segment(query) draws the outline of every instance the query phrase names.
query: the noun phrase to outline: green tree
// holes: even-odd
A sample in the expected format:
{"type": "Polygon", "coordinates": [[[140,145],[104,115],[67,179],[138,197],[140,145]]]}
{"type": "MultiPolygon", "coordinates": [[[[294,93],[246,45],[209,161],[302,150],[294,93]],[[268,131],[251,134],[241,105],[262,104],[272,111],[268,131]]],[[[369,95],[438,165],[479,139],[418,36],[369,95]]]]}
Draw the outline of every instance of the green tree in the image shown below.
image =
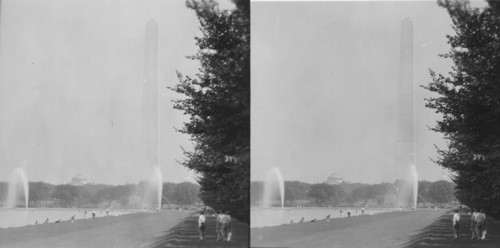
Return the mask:
{"type": "Polygon", "coordinates": [[[190,205],[194,204],[198,201],[199,187],[198,185],[188,182],[184,182],[176,185],[173,194],[173,200],[179,205],[190,205]]]}
{"type": "Polygon", "coordinates": [[[449,203],[453,200],[454,184],[450,182],[444,180],[440,180],[435,182],[430,186],[429,195],[430,198],[433,202],[438,203],[449,203]]]}
{"type": "Polygon", "coordinates": [[[368,194],[368,186],[363,186],[355,189],[351,192],[351,196],[352,200],[357,201],[364,201],[363,205],[366,205],[366,202],[369,200],[367,196],[368,194]]]}
{"type": "Polygon", "coordinates": [[[385,196],[389,191],[391,187],[390,184],[384,183],[380,184],[364,185],[360,187],[353,190],[351,194],[353,200],[358,201],[364,201],[363,205],[366,205],[369,200],[371,200],[375,201],[379,204],[383,204],[385,200],[385,196]]]}
{"type": "Polygon", "coordinates": [[[112,187],[108,187],[101,189],[98,191],[96,193],[93,198],[93,202],[96,204],[99,204],[103,202],[106,202],[108,206],[112,203],[111,195],[112,187]]]}
{"type": "Polygon", "coordinates": [[[417,202],[425,204],[426,203],[431,201],[430,193],[430,189],[433,183],[428,181],[419,181],[418,186],[418,193],[417,202]]]}
{"type": "Polygon", "coordinates": [[[250,204],[253,205],[258,205],[262,200],[264,189],[264,182],[262,181],[252,181],[251,184],[251,189],[250,204]]]}
{"type": "Polygon", "coordinates": [[[187,6],[196,12],[200,24],[201,36],[195,38],[199,51],[191,59],[200,61],[201,67],[195,78],[184,76],[178,72],[179,82],[172,90],[183,95],[182,99],[174,100],[174,108],[182,111],[191,118],[179,131],[190,135],[194,143],[194,149],[190,151],[184,151],[186,159],[181,164],[199,173],[200,197],[206,205],[218,210],[229,210],[235,218],[245,221],[249,221],[250,175],[250,14],[249,1],[234,1],[236,8],[232,10],[220,10],[216,2],[212,0],[199,1],[188,1],[187,6]]]}
{"type": "Polygon", "coordinates": [[[36,206],[39,201],[44,200],[49,200],[52,194],[51,193],[53,186],[43,182],[29,182],[29,199],[31,203],[32,201],[34,206],[36,206]]]}
{"type": "Polygon", "coordinates": [[[167,182],[165,182],[163,183],[162,194],[162,205],[165,204],[169,205],[170,204],[175,203],[174,200],[174,194],[176,186],[176,184],[167,182]]]}
{"type": "Polygon", "coordinates": [[[320,205],[330,204],[334,204],[334,205],[339,203],[344,199],[346,195],[344,190],[343,189],[343,188],[338,185],[332,185],[324,183],[320,183],[322,184],[312,184],[309,192],[308,193],[308,197],[312,198],[313,199],[320,205]]]}
{"type": "Polygon", "coordinates": [[[111,197],[114,201],[118,201],[123,198],[126,197],[130,196],[134,190],[135,187],[134,186],[130,184],[125,184],[127,185],[120,185],[114,186],[112,191],[111,193],[111,197]]]}
{"type": "Polygon", "coordinates": [[[427,99],[426,106],[441,114],[442,118],[432,130],[442,133],[448,142],[448,147],[437,150],[440,156],[436,162],[443,167],[452,170],[457,189],[455,194],[461,202],[470,206],[478,204],[492,214],[500,215],[500,169],[498,165],[500,161],[500,112],[500,29],[499,5],[494,1],[488,1],[491,5],[481,9],[471,7],[468,1],[446,1],[438,1],[441,6],[447,9],[452,21],[455,34],[447,36],[452,51],[441,56],[452,59],[454,65],[451,72],[445,76],[431,71],[432,81],[425,88],[438,96],[427,99]]]}
{"type": "Polygon", "coordinates": [[[385,199],[384,195],[378,195],[375,197],[375,201],[376,201],[378,205],[381,205],[385,203],[385,199]]]}
{"type": "Polygon", "coordinates": [[[73,204],[80,194],[78,187],[72,185],[66,184],[64,185],[57,185],[54,190],[52,197],[56,199],[59,199],[61,203],[63,206],[67,206],[73,204]]]}
{"type": "Polygon", "coordinates": [[[86,188],[82,186],[77,186],[78,195],[75,200],[74,203],[74,205],[79,206],[84,206],[89,203],[91,202],[91,198],[92,196],[87,188],[86,188]]]}
{"type": "Polygon", "coordinates": [[[105,188],[103,188],[97,191],[93,198],[93,202],[98,204],[103,202],[106,203],[108,207],[114,202],[114,201],[119,202],[123,205],[123,203],[127,203],[128,199],[125,199],[129,197],[128,196],[132,195],[132,191],[133,192],[135,187],[133,185],[127,184],[128,185],[109,186],[105,188]]]}
{"type": "Polygon", "coordinates": [[[309,190],[310,192],[311,185],[309,184],[297,181],[285,181],[285,201],[290,201],[290,205],[293,206],[293,202],[296,200],[303,199],[307,197],[309,190]]]}
{"type": "Polygon", "coordinates": [[[8,184],[5,182],[0,182],[0,199],[6,199],[7,197],[8,188],[8,184]]]}

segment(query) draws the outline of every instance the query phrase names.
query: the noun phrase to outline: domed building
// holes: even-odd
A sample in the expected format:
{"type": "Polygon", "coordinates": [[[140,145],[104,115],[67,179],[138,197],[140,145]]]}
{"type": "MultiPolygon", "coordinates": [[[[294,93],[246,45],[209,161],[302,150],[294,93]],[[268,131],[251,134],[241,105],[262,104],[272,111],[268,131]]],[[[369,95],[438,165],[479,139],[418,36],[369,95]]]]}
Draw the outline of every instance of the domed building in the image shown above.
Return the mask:
{"type": "Polygon", "coordinates": [[[81,174],[78,174],[74,176],[69,183],[70,185],[79,186],[84,185],[88,183],[87,179],[82,176],[81,174]]]}
{"type": "Polygon", "coordinates": [[[343,178],[342,178],[336,173],[332,173],[327,179],[325,183],[332,185],[342,184],[340,183],[344,182],[343,178]]]}

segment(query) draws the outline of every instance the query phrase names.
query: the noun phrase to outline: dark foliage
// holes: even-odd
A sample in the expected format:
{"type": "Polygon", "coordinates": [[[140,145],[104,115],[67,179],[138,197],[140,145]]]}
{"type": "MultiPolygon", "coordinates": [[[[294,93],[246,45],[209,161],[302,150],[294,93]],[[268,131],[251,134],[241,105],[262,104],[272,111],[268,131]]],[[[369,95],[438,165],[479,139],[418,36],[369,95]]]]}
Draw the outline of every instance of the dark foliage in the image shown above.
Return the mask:
{"type": "Polygon", "coordinates": [[[319,184],[315,184],[311,185],[310,189],[307,196],[310,198],[315,199],[316,203],[321,206],[326,205],[336,205],[344,200],[346,194],[342,187],[338,185],[332,185],[324,183],[319,184]]]}
{"type": "Polygon", "coordinates": [[[447,75],[438,75],[431,70],[432,81],[425,88],[439,96],[427,99],[426,106],[441,114],[442,118],[432,130],[442,133],[448,142],[448,148],[437,150],[440,156],[437,163],[453,172],[456,185],[456,196],[459,201],[469,206],[485,208],[490,214],[500,215],[500,187],[500,50],[500,16],[498,10],[499,4],[495,1],[489,1],[490,6],[483,9],[472,8],[467,1],[447,1],[439,1],[440,6],[446,8],[452,20],[455,34],[446,36],[451,47],[451,52],[440,56],[452,59],[454,65],[451,72],[447,75]]]}
{"type": "MultiPolygon", "coordinates": [[[[322,184],[311,184],[298,181],[285,181],[285,206],[303,205],[308,206],[314,205],[319,206],[333,205],[338,206],[361,206],[370,205],[389,206],[395,204],[396,202],[391,201],[391,197],[396,197],[398,188],[404,187],[407,183],[401,180],[398,180],[393,183],[365,184],[344,182],[336,185],[322,184]]],[[[452,182],[440,180],[435,182],[423,181],[419,181],[418,203],[428,203],[427,207],[438,204],[443,205],[451,203],[456,199],[453,196],[455,184],[452,182]]],[[[260,181],[253,181],[251,184],[252,188],[251,193],[252,197],[251,205],[257,205],[262,203],[264,191],[264,182],[260,181]]],[[[273,199],[274,203],[279,202],[278,190],[277,188],[275,194],[277,198],[273,199]]]]}
{"type": "Polygon", "coordinates": [[[174,108],[182,111],[191,118],[179,131],[190,135],[194,145],[194,151],[184,151],[186,158],[181,164],[199,173],[198,181],[200,185],[200,197],[205,204],[217,210],[230,211],[231,215],[243,221],[249,222],[250,178],[250,56],[250,11],[248,1],[235,1],[236,6],[234,10],[219,10],[217,3],[211,0],[202,1],[188,1],[187,6],[196,12],[200,23],[201,37],[196,37],[196,43],[199,49],[197,53],[189,58],[200,61],[201,67],[195,78],[184,76],[178,72],[179,82],[172,90],[183,95],[182,99],[174,100],[174,108]],[[234,160],[228,161],[226,156],[231,156],[234,160]]]}
{"type": "MultiPolygon", "coordinates": [[[[94,184],[88,184],[77,186],[67,184],[61,185],[54,185],[42,182],[29,182],[29,207],[47,206],[66,207],[109,207],[113,204],[118,204],[122,207],[139,207],[134,204],[130,205],[128,199],[133,196],[144,201],[147,194],[151,194],[151,187],[150,183],[144,182],[137,184],[114,185],[94,184]]],[[[197,184],[186,182],[176,184],[167,182],[163,184],[163,204],[190,205],[199,203],[199,187],[197,184]]],[[[0,182],[0,199],[6,199],[7,195],[8,187],[7,183],[0,182]]]]}

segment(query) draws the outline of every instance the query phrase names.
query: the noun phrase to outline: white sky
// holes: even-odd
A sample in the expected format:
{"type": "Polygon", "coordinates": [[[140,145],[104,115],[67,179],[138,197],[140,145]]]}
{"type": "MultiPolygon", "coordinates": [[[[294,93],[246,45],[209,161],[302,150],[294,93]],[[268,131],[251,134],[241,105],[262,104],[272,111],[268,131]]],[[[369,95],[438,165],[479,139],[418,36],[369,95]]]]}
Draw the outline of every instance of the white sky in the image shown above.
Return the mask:
{"type": "MultiPolygon", "coordinates": [[[[401,20],[409,16],[414,22],[415,85],[423,85],[430,82],[429,68],[442,73],[448,73],[452,62],[436,55],[450,51],[445,36],[452,33],[450,18],[445,9],[438,7],[435,1],[403,2],[379,2],[315,2],[276,3],[252,2],[252,180],[263,180],[271,167],[279,167],[286,180],[298,180],[312,183],[323,182],[331,173],[337,173],[347,181],[368,183],[393,182],[397,177],[395,173],[396,134],[395,130],[401,20]]],[[[437,156],[434,145],[445,146],[441,135],[428,130],[426,125],[434,126],[438,116],[431,110],[424,107],[424,98],[430,96],[429,92],[417,86],[416,91],[416,162],[420,180],[436,180],[447,178],[448,173],[429,159],[437,156]]]]}
{"type": "MultiPolygon", "coordinates": [[[[180,111],[173,110],[170,99],[179,97],[164,87],[177,83],[175,69],[192,76],[197,70],[197,63],[184,58],[196,52],[194,36],[198,34],[198,23],[194,12],[185,7],[185,1],[135,0],[118,1],[16,0],[3,0],[1,4],[0,27],[0,180],[4,180],[16,167],[24,167],[30,180],[64,184],[79,172],[92,182],[114,184],[133,183],[150,178],[153,169],[142,165],[140,137],[145,23],[154,18],[159,26],[159,75],[161,111],[160,119],[161,165],[164,181],[181,182],[193,175],[175,161],[183,158],[180,147],[191,147],[188,137],[173,131],[187,120],[180,111]]],[[[335,171],[350,181],[372,182],[393,181],[395,106],[398,65],[400,20],[408,16],[415,21],[416,84],[426,84],[429,80],[428,67],[442,73],[449,70],[449,62],[435,55],[449,51],[444,35],[451,32],[449,16],[432,1],[409,3],[382,2],[374,3],[252,3],[252,180],[262,180],[267,169],[273,166],[281,168],[286,179],[319,182],[335,171]]],[[[433,125],[436,118],[432,111],[424,108],[422,98],[429,93],[417,88],[417,162],[421,179],[436,180],[445,175],[441,169],[428,160],[436,155],[433,144],[443,145],[438,134],[427,131],[425,125],[433,125]]],[[[232,6],[225,1],[223,7],[232,6]]]]}
{"type": "MultiPolygon", "coordinates": [[[[112,184],[133,183],[149,179],[153,172],[151,167],[143,165],[142,148],[140,143],[142,90],[144,59],[145,23],[151,19],[156,19],[159,29],[160,135],[161,145],[160,162],[164,181],[181,182],[193,175],[175,161],[184,159],[180,147],[191,148],[188,136],[175,132],[174,127],[181,128],[182,122],[187,120],[180,111],[173,110],[170,99],[181,97],[166,89],[178,82],[175,69],[192,76],[197,72],[198,63],[184,57],[196,53],[194,36],[199,34],[198,23],[195,13],[185,6],[185,1],[143,1],[131,0],[121,1],[13,0],[3,0],[1,4],[0,83],[0,180],[7,179],[9,173],[19,166],[25,168],[30,181],[43,181],[53,183],[66,183],[79,172],[91,182],[112,184]]],[[[223,7],[230,7],[226,0],[223,7]]]]}

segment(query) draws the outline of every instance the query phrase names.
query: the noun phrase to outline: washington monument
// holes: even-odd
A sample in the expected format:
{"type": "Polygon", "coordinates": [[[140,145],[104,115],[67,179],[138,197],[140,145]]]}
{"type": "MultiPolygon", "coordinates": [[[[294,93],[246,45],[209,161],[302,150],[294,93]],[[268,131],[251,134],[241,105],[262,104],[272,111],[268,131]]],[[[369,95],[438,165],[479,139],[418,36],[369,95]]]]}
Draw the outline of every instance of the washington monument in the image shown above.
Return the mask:
{"type": "Polygon", "coordinates": [[[158,113],[158,27],[155,21],[151,20],[146,23],[145,47],[144,70],[143,94],[142,111],[142,131],[141,142],[145,147],[145,161],[151,166],[157,166],[159,153],[158,152],[158,120],[159,122],[158,113]]]}
{"type": "Polygon", "coordinates": [[[415,165],[415,131],[414,123],[415,119],[414,112],[414,61],[413,38],[413,21],[406,17],[402,22],[401,31],[401,47],[400,56],[399,79],[397,105],[397,135],[396,133],[397,143],[396,167],[397,178],[401,179],[407,177],[410,165],[415,165]]]}
{"type": "Polygon", "coordinates": [[[141,142],[144,148],[144,161],[146,165],[153,170],[153,182],[156,186],[157,195],[156,200],[158,204],[158,210],[161,210],[162,188],[162,176],[159,164],[159,106],[158,83],[158,26],[156,21],[152,20],[146,23],[145,44],[144,76],[143,89],[142,118],[142,131],[141,142]]]}

